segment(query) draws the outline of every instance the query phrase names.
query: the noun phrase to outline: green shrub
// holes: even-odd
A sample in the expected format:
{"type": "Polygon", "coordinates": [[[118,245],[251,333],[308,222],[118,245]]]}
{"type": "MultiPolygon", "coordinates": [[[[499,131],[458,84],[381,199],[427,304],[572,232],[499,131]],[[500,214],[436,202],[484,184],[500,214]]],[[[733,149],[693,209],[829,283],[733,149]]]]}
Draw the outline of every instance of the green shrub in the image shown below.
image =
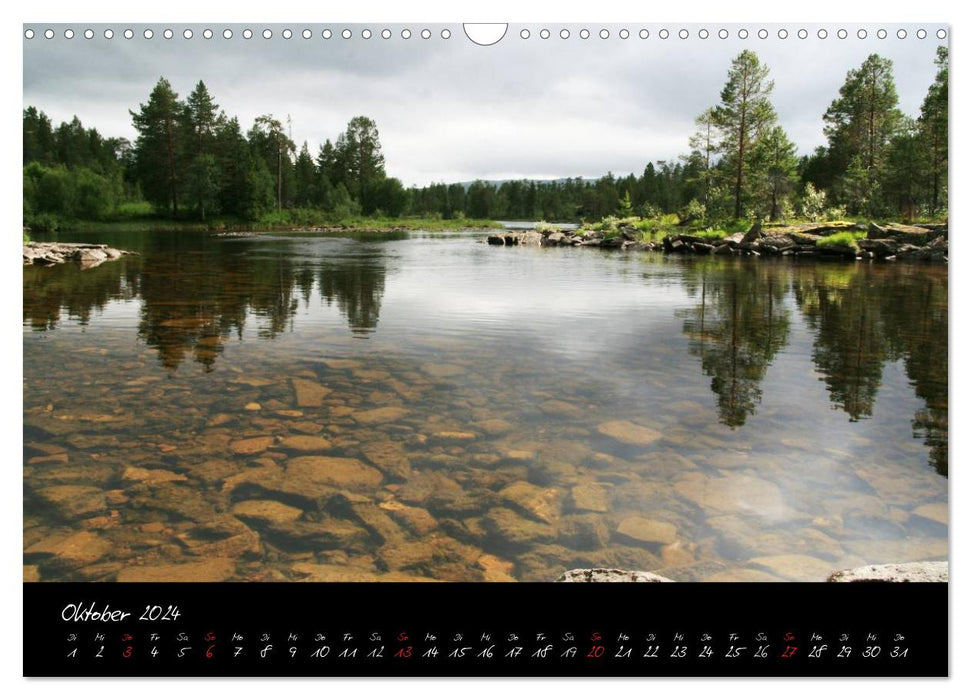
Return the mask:
{"type": "Polygon", "coordinates": [[[865,236],[865,234],[861,232],[842,231],[819,239],[815,242],[817,247],[830,246],[846,246],[857,247],[856,240],[865,236]]]}

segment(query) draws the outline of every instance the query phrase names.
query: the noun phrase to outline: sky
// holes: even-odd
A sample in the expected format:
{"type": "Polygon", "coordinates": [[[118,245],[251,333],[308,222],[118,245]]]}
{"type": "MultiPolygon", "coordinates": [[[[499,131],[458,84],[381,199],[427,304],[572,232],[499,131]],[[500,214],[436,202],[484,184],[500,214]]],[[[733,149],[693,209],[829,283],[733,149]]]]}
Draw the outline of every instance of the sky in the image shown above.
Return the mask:
{"type": "Polygon", "coordinates": [[[23,39],[23,105],[35,105],[58,123],[75,115],[107,136],[135,137],[128,110],[139,108],[160,76],[167,78],[182,98],[202,79],[221,107],[247,129],[258,115],[271,113],[284,121],[289,114],[296,144],[307,141],[313,154],[325,139],[334,140],[353,116],[365,114],[377,122],[389,174],[410,185],[483,179],[583,177],[641,172],[648,161],[671,160],[686,152],[697,114],[717,103],[732,58],[747,47],[769,66],[775,88],[772,97],[780,122],[803,155],[824,143],[822,116],[850,71],[873,52],[893,60],[901,110],[915,117],[936,70],[933,62],[941,25],[887,24],[888,37],[877,37],[881,25],[749,24],[510,24],[504,38],[490,47],[473,44],[459,24],[375,24],[36,25],[34,39],[23,39]],[[136,31],[132,40],[122,37],[128,25],[136,31]],[[295,30],[290,40],[280,36],[286,26],[295,30]],[[210,40],[201,35],[207,26],[216,32],[210,40]],[[41,35],[49,26],[56,33],[52,40],[41,35]],[[93,39],[82,38],[84,28],[94,29],[93,39]],[[115,31],[112,40],[102,37],[106,27],[115,31]],[[166,27],[175,31],[172,39],[162,37],[166,27]],[[432,36],[424,40],[419,33],[427,26],[432,36]],[[142,37],[145,27],[155,32],[152,39],[142,37]],[[687,39],[677,37],[682,26],[690,33],[687,39]],[[244,28],[253,29],[252,39],[241,36],[244,28]],[[762,27],[770,33],[764,40],[756,34],[762,27]],[[190,40],[181,36],[186,27],[194,33],[190,40]],[[221,36],[226,27],[234,33],[230,40],[221,36]],[[304,27],[312,31],[311,39],[301,38],[304,27]],[[899,28],[907,29],[906,39],[895,36],[899,28]],[[917,28],[927,29],[926,38],[917,38],[917,28]],[[320,36],[324,28],[333,31],[329,40],[320,36]],[[261,37],[266,27],[274,33],[271,39],[261,37]],[[843,40],[836,35],[841,27],[849,33],[843,40]],[[73,39],[63,37],[69,27],[76,33],[73,39]],[[351,39],[339,36],[344,29],[351,29],[351,39]]]}

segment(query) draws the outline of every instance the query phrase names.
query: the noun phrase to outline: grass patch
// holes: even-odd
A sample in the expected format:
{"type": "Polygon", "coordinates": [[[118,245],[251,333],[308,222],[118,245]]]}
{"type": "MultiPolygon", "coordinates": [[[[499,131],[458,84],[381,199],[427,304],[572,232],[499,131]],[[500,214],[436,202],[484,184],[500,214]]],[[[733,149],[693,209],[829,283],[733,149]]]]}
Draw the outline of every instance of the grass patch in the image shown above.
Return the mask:
{"type": "Polygon", "coordinates": [[[557,233],[560,229],[555,225],[545,221],[539,221],[534,224],[534,230],[540,233],[557,233]]]}
{"type": "Polygon", "coordinates": [[[857,247],[856,241],[867,236],[864,232],[842,231],[819,239],[815,242],[817,247],[826,247],[847,246],[855,248],[857,247]]]}
{"type": "Polygon", "coordinates": [[[731,234],[722,229],[710,228],[693,232],[691,235],[706,239],[706,240],[719,241],[731,234]]]}

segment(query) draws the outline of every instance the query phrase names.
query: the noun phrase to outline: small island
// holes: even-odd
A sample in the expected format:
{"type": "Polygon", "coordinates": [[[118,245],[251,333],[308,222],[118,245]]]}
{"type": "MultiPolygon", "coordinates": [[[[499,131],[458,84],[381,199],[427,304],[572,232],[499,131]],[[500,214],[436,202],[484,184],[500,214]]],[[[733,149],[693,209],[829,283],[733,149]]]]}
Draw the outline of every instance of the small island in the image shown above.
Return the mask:
{"type": "Polygon", "coordinates": [[[71,262],[79,264],[82,269],[90,269],[108,261],[115,260],[127,255],[136,255],[133,252],[112,248],[105,244],[42,242],[35,242],[25,241],[23,245],[23,264],[49,266],[71,262]]]}

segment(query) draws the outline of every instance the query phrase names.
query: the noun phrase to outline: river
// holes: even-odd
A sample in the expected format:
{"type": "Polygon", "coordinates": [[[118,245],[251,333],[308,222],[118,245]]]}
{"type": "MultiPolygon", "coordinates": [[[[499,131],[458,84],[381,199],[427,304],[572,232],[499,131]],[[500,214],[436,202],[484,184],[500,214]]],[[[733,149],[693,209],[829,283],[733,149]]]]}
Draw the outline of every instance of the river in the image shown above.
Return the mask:
{"type": "Polygon", "coordinates": [[[266,234],[237,238],[181,233],[112,233],[62,236],[64,240],[103,242],[141,254],[86,271],[70,265],[24,269],[24,561],[27,580],[336,580],[543,581],[572,568],[598,566],[653,571],[680,581],[823,580],[833,569],[947,557],[947,266],[804,262],[487,246],[481,234],[310,235],[266,234]]]}

